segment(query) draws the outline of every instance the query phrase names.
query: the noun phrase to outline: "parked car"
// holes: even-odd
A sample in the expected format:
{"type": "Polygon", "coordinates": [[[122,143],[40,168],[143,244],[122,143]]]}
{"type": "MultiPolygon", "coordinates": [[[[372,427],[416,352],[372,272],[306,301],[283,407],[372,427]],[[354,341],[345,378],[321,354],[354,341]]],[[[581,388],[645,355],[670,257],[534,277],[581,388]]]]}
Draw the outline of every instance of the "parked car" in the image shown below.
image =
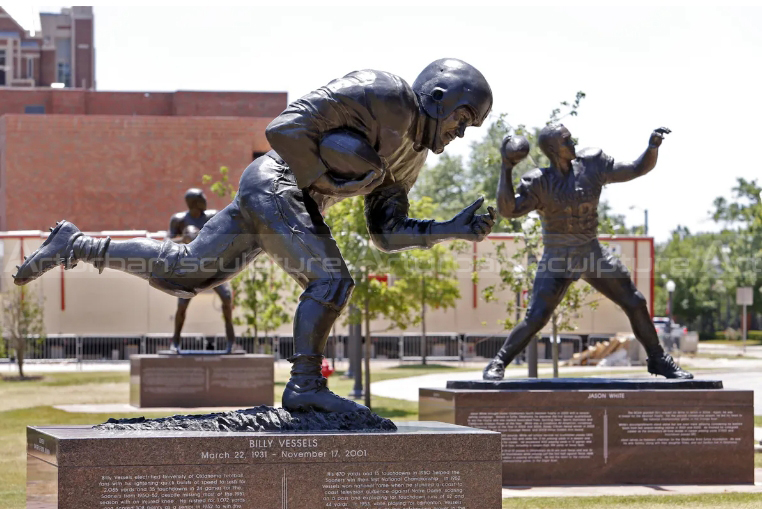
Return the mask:
{"type": "Polygon", "coordinates": [[[667,332],[667,325],[670,324],[670,318],[666,317],[654,317],[653,322],[659,337],[665,347],[669,350],[676,348],[679,349],[681,340],[687,333],[687,327],[682,326],[672,320],[671,322],[669,335],[667,332]]]}

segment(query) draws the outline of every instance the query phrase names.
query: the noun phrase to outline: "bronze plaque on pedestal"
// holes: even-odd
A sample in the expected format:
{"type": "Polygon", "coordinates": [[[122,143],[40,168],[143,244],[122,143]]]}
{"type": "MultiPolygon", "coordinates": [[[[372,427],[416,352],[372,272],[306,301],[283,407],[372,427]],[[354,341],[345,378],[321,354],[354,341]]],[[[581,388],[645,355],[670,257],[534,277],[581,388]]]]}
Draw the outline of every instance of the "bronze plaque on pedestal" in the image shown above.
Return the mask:
{"type": "Polygon", "coordinates": [[[260,405],[272,405],[274,401],[274,357],[269,355],[135,355],[131,356],[130,385],[130,404],[141,408],[160,407],[250,407],[260,405]]]}

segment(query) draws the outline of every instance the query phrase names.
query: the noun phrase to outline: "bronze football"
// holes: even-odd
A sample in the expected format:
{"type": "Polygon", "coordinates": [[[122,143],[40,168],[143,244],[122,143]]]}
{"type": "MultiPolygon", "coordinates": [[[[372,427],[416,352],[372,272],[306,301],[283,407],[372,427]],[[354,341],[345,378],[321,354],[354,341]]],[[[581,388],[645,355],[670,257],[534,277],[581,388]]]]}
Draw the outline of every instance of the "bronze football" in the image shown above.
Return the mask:
{"type": "Polygon", "coordinates": [[[362,135],[348,130],[337,130],[327,134],[320,140],[319,151],[320,157],[330,173],[335,178],[346,180],[361,180],[370,172],[381,174],[384,168],[384,164],[377,152],[362,135]]]}

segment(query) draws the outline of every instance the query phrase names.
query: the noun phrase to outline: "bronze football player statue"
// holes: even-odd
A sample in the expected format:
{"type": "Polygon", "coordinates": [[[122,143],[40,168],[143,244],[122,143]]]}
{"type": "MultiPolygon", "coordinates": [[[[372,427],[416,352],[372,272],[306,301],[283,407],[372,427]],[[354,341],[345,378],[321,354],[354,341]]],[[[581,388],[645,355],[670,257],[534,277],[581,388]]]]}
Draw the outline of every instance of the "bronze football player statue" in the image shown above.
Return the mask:
{"type": "Polygon", "coordinates": [[[524,174],[515,193],[513,188],[512,169],[529,153],[529,143],[521,136],[507,136],[501,145],[502,167],[497,194],[498,213],[503,217],[515,218],[536,210],[541,218],[544,249],[535,277],[530,303],[523,321],[514,328],[496,356],[484,370],[483,378],[487,380],[503,380],[505,368],[547,323],[570,285],[581,278],[624,310],[636,337],[645,347],[648,357],[648,372],[670,378],[694,378],[691,374],[678,367],[671,356],[663,350],[643,296],[636,288],[624,264],[601,246],[597,237],[599,199],[603,186],[610,183],[625,182],[646,174],[655,167],[660,146],[669,129],[659,128],[651,133],[646,151],[635,162],[616,162],[599,149],[586,149],[577,154],[574,141],[568,129],[561,124],[545,126],[541,131],[538,140],[540,148],[550,161],[550,167],[534,169],[524,174]]]}
{"type": "Polygon", "coordinates": [[[251,163],[243,173],[235,200],[208,221],[189,245],[143,238],[117,242],[85,236],[70,222],[60,221],[40,248],[25,261],[15,276],[17,284],[25,284],[60,264],[69,267],[82,260],[100,269],[115,268],[148,280],[150,285],[177,297],[188,298],[228,281],[264,251],[304,288],[295,313],[293,331],[295,346],[291,376],[281,399],[286,410],[314,410],[339,412],[368,411],[365,407],[331,392],[321,374],[323,351],[332,326],[349,301],[355,283],[322,214],[325,209],[345,197],[364,195],[367,229],[374,244],[384,252],[427,247],[449,239],[483,240],[493,227],[496,213],[476,214],[483,202],[482,197],[447,222],[409,218],[408,193],[424,164],[428,151],[439,153],[469,126],[481,126],[493,106],[492,92],[484,76],[475,67],[456,59],[440,59],[428,65],[411,85],[394,74],[373,70],[354,71],[292,102],[266,129],[266,137],[273,150],[251,163]]]}
{"type": "MultiPolygon", "coordinates": [[[[174,214],[171,218],[168,233],[168,238],[177,243],[189,244],[197,237],[199,232],[204,226],[218,211],[207,209],[207,201],[202,189],[192,188],[185,193],[185,200],[188,207],[187,211],[174,214]]],[[[224,353],[231,353],[235,340],[232,313],[232,291],[229,283],[225,282],[214,287],[213,289],[221,299],[227,344],[224,353]]],[[[179,297],[174,326],[171,350],[181,354],[180,346],[181,332],[185,321],[187,310],[191,300],[190,298],[179,297]]]]}

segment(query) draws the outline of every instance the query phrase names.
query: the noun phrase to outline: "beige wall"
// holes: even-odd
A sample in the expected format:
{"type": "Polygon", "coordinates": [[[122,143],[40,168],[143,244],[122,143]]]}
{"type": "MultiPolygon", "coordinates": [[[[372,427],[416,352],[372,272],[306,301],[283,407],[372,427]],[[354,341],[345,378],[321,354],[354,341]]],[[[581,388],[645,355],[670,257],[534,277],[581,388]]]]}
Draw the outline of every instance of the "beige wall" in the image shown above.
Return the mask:
{"type": "MultiPolygon", "coordinates": [[[[47,334],[123,334],[172,333],[176,299],[150,287],[144,280],[115,271],[107,270],[101,275],[89,264],[82,263],[72,270],[55,269],[30,285],[31,293],[44,304],[47,334]]],[[[494,334],[504,332],[497,321],[505,315],[505,299],[515,299],[506,291],[498,303],[486,303],[481,297],[481,289],[497,280],[496,270],[490,268],[490,260],[496,244],[502,242],[511,250],[515,244],[512,236],[493,235],[487,240],[476,245],[475,252],[460,256],[459,275],[461,298],[456,308],[447,310],[430,310],[427,316],[427,332],[457,332],[494,334]],[[471,281],[474,256],[487,261],[475,289],[471,281]]],[[[628,237],[613,239],[603,238],[620,256],[632,273],[638,288],[651,303],[652,239],[645,237],[628,237]]],[[[195,297],[188,311],[184,333],[218,334],[223,332],[219,297],[210,291],[195,297]]],[[[11,273],[20,261],[23,252],[27,255],[39,246],[45,237],[41,232],[1,232],[3,273],[1,282],[3,291],[12,286],[11,273]]],[[[631,328],[623,312],[612,303],[601,298],[598,310],[584,312],[576,321],[579,333],[631,332],[631,328]]],[[[163,238],[163,233],[133,232],[109,232],[114,239],[145,237],[163,238]]],[[[380,320],[371,327],[376,331],[395,332],[380,320]]],[[[290,334],[291,325],[285,325],[277,333],[290,334]]],[[[343,334],[347,329],[340,324],[338,331],[343,334]]],[[[238,326],[238,332],[243,334],[243,328],[238,326]]]]}

